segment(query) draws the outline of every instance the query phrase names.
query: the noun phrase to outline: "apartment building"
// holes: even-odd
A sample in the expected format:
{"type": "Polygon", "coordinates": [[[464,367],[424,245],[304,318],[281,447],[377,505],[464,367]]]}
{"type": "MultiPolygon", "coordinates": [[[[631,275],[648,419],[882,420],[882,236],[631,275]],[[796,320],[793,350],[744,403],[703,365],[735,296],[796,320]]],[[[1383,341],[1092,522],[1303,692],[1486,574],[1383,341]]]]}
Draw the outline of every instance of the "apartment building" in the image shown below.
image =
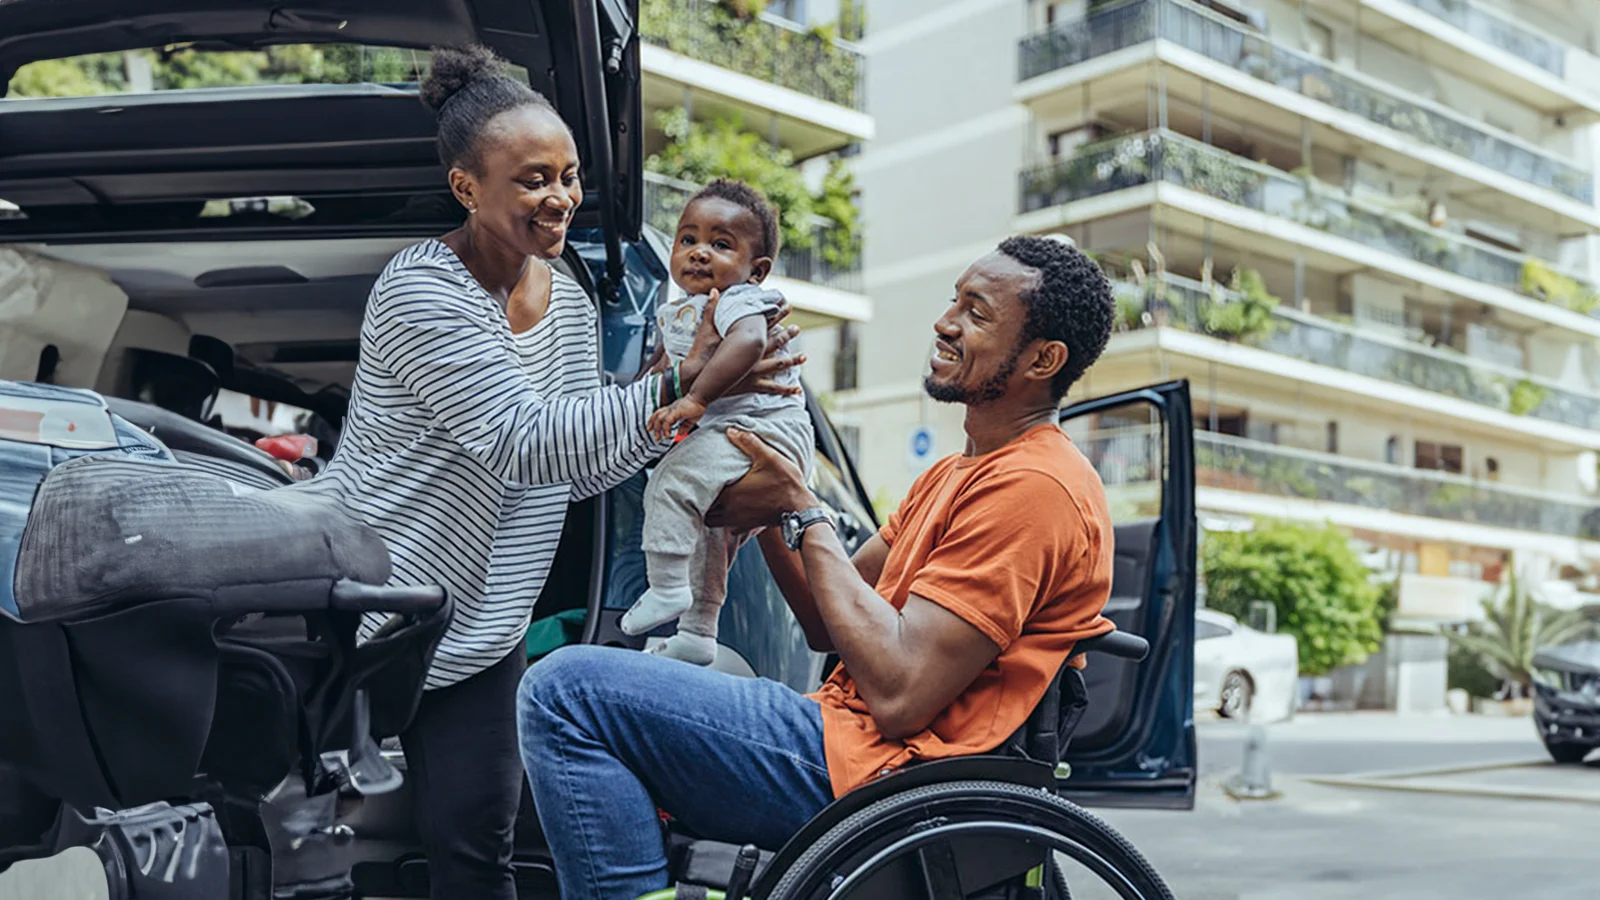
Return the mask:
{"type": "MultiPolygon", "coordinates": [[[[814,188],[832,156],[851,152],[874,136],[873,118],[864,111],[865,60],[858,46],[843,38],[841,16],[852,13],[851,0],[769,0],[765,3],[724,0],[640,0],[640,20],[646,153],[658,152],[668,141],[659,124],[660,112],[680,109],[702,124],[730,118],[774,147],[788,151],[814,188]]],[[[833,386],[833,360],[841,329],[870,319],[872,306],[863,288],[860,259],[841,266],[829,261],[820,249],[833,222],[817,217],[814,247],[788,247],[780,256],[771,284],[784,292],[795,309],[794,320],[806,331],[805,348],[812,359],[807,381],[825,391],[833,386]]],[[[646,218],[664,231],[672,231],[684,201],[700,186],[651,172],[646,174],[646,218]]]]}
{"type": "MultiPolygon", "coordinates": [[[[1401,573],[1401,614],[1419,620],[1461,620],[1510,561],[1546,565],[1570,603],[1599,588],[1600,512],[1595,463],[1600,444],[1600,217],[1594,176],[1600,152],[1600,4],[1592,0],[1065,0],[879,0],[871,5],[869,104],[878,134],[858,164],[867,227],[867,281],[878,315],[862,329],[859,390],[841,400],[840,420],[860,423],[864,479],[891,498],[904,492],[922,460],[907,450],[908,435],[932,432],[936,456],[960,449],[959,412],[929,404],[918,390],[936,316],[961,268],[1009,232],[1066,234],[1095,256],[1117,283],[1119,326],[1102,361],[1068,399],[1102,395],[1158,380],[1189,378],[1194,396],[1199,507],[1217,527],[1254,514],[1334,522],[1351,530],[1381,564],[1401,573]]],[[[1101,416],[1074,436],[1100,463],[1120,515],[1137,515],[1160,457],[1145,412],[1101,416]]]]}

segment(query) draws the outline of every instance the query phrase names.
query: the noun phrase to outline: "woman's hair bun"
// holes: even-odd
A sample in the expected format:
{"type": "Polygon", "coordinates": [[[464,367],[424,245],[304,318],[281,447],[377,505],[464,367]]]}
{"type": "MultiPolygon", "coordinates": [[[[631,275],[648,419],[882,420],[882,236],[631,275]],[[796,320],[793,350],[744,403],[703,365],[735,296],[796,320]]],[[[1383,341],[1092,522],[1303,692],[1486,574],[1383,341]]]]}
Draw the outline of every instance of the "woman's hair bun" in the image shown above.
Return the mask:
{"type": "Polygon", "coordinates": [[[506,75],[505,64],[493,51],[483,45],[471,45],[463,47],[436,48],[432,54],[429,74],[420,86],[420,95],[423,103],[437,114],[450,98],[473,83],[506,75]]]}

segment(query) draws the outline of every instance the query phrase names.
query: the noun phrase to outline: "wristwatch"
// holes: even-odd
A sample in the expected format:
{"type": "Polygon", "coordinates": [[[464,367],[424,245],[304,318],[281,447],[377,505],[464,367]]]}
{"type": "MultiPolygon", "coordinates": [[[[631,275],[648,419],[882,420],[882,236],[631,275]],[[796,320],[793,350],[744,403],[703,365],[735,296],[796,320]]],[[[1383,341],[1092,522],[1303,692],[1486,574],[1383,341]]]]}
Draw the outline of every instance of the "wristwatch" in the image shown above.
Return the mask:
{"type": "Polygon", "coordinates": [[[799,551],[804,533],[812,526],[823,522],[832,527],[836,527],[833,514],[827,507],[814,507],[796,512],[784,512],[781,516],[781,532],[785,543],[791,551],[799,551]]]}

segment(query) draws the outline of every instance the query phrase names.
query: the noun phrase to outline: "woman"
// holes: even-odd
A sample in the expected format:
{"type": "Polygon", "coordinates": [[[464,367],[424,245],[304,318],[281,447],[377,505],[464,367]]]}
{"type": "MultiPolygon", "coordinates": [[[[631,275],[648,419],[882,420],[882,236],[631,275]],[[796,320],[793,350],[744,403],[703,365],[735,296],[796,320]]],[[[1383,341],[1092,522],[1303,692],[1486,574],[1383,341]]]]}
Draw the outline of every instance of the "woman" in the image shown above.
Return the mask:
{"type": "MultiPolygon", "coordinates": [[[[391,550],[395,583],[444,585],[455,600],[455,617],[437,652],[417,716],[401,737],[435,898],[514,899],[510,843],[522,782],[514,709],[516,688],[524,670],[523,635],[555,554],[568,502],[606,491],[666,448],[645,430],[649,415],[687,389],[715,344],[715,331],[703,332],[698,352],[674,373],[650,375],[626,387],[602,387],[599,380],[596,311],[579,286],[543,262],[558,257],[583,194],[572,133],[546,99],[506,74],[490,50],[476,48],[437,51],[421,97],[438,117],[438,146],[452,192],[469,214],[462,228],[401,250],[379,275],[368,302],[349,414],[337,453],[326,472],[303,488],[331,495],[380,531],[391,550]]],[[[783,392],[769,377],[794,362],[769,358],[742,389],[783,392]]],[[[769,351],[785,344],[796,330],[778,327],[769,338],[769,351]]],[[[363,639],[380,623],[368,621],[363,639]]]]}

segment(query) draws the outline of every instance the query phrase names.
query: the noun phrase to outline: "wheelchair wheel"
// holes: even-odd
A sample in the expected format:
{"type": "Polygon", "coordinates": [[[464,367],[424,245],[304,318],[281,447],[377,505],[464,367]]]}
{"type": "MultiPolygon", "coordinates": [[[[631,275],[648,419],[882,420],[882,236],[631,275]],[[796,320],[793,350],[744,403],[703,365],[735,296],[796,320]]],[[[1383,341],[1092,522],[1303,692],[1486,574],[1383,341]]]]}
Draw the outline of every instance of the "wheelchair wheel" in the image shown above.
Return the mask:
{"type": "MultiPolygon", "coordinates": [[[[864,900],[868,898],[927,898],[931,900],[962,900],[969,897],[1018,896],[992,880],[1009,872],[1014,884],[1018,874],[1038,864],[1043,853],[1053,851],[1069,857],[1123,900],[1172,900],[1173,895],[1147,860],[1114,829],[1081,807],[1039,789],[1004,782],[968,781],[924,786],[887,797],[840,822],[800,855],[762,900],[864,900]]],[[[1052,861],[1046,868],[1052,895],[1068,897],[1060,867],[1052,861]]]]}

